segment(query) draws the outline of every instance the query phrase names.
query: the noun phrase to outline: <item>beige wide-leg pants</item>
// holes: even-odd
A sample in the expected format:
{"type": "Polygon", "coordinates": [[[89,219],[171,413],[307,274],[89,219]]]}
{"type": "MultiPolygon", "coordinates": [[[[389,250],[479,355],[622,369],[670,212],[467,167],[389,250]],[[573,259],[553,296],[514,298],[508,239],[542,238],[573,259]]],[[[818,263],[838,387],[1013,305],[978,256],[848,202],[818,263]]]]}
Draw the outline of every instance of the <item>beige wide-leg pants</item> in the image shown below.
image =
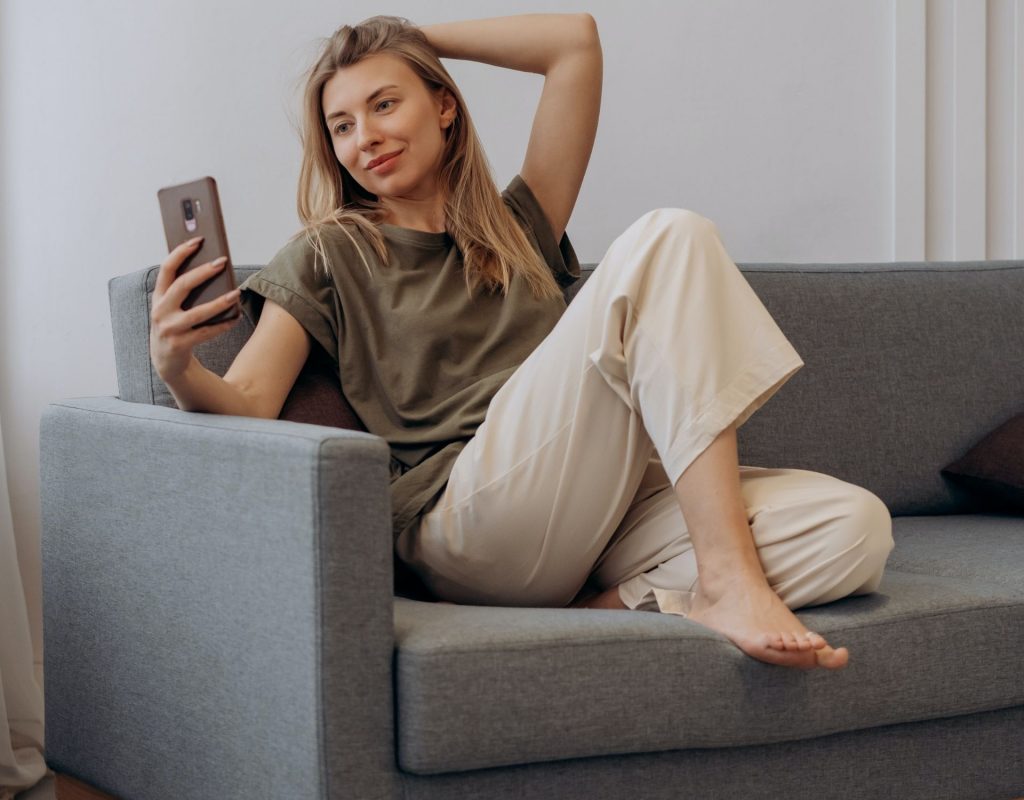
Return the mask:
{"type": "MultiPolygon", "coordinates": [[[[628,608],[686,614],[698,577],[695,555],[674,486],[687,467],[728,425],[740,426],[804,364],[724,248],[714,222],[688,210],[661,207],[638,218],[612,245],[551,332],[494,395],[484,420],[457,459],[442,498],[396,543],[397,553],[441,600],[474,605],[567,607],[586,585],[601,590],[620,585],[620,595],[628,608]]],[[[808,470],[740,466],[741,490],[759,557],[770,585],[791,610],[876,590],[893,543],[889,510],[879,498],[864,488],[808,470]]]]}

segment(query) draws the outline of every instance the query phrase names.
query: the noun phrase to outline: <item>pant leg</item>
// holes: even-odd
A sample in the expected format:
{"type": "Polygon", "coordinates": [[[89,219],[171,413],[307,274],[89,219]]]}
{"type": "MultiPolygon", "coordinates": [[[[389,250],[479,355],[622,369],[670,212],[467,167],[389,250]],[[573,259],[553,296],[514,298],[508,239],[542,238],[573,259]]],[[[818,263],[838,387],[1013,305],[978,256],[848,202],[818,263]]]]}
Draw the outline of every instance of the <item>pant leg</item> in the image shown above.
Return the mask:
{"type": "MultiPolygon", "coordinates": [[[[740,465],[740,487],[758,554],[770,586],[790,609],[825,604],[849,595],[865,594],[876,591],[894,543],[890,512],[878,497],[866,489],[825,474],[799,469],[772,469],[740,465]]],[[[601,590],[618,585],[621,599],[630,609],[685,614],[699,582],[695,554],[675,491],[656,459],[652,459],[641,491],[594,567],[594,585],[601,590]]]]}
{"type": "Polygon", "coordinates": [[[712,221],[685,209],[661,208],[643,215],[612,243],[601,262],[550,333],[494,395],[483,422],[455,462],[446,489],[434,507],[396,543],[396,552],[441,599],[473,604],[565,607],[577,594],[632,503],[653,454],[657,453],[673,486],[688,466],[729,424],[741,424],[772,396],[804,363],[726,252],[712,221]]]}

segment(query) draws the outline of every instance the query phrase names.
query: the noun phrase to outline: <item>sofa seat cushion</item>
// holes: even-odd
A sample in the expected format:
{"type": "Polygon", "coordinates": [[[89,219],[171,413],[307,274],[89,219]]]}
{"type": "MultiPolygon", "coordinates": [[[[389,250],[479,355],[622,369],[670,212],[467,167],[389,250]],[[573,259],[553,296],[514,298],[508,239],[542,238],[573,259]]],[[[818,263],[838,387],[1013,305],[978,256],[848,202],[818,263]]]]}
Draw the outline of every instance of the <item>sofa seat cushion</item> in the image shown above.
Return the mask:
{"type": "Polygon", "coordinates": [[[764,663],[746,656],[724,636],[679,616],[646,611],[460,606],[395,597],[395,667],[397,756],[400,769],[422,775],[603,755],[764,744],[811,738],[848,731],[1024,705],[1018,658],[1024,647],[1024,598],[1020,578],[1024,547],[1024,518],[965,516],[894,519],[896,546],[878,592],[796,611],[802,622],[851,652],[847,669],[802,671],[764,663]]]}
{"type": "Polygon", "coordinates": [[[1024,597],[1024,517],[1010,513],[993,512],[981,514],[937,516],[900,517],[894,519],[894,536],[896,543],[887,563],[887,570],[963,579],[992,585],[994,591],[1024,597]]]}

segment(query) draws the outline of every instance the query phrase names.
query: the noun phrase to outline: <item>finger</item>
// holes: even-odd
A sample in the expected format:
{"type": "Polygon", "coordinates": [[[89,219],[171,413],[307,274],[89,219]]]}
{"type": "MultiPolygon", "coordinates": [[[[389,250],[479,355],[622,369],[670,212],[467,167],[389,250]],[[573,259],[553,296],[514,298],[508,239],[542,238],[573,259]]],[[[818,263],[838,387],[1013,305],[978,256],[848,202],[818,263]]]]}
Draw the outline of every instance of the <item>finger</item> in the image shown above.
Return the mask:
{"type": "Polygon", "coordinates": [[[166,295],[173,308],[180,308],[187,297],[195,288],[210,280],[225,268],[227,257],[221,257],[212,262],[207,262],[179,276],[169,288],[166,295]]]}
{"type": "Polygon", "coordinates": [[[203,237],[199,237],[182,243],[173,249],[161,264],[157,277],[154,292],[162,295],[174,281],[177,271],[188,256],[196,251],[202,241],[203,237]]]}
{"type": "Polygon", "coordinates": [[[239,316],[216,324],[202,327],[196,329],[190,333],[182,335],[181,341],[190,348],[193,348],[200,343],[216,337],[230,329],[241,320],[241,314],[239,316]]]}
{"type": "Polygon", "coordinates": [[[179,308],[177,312],[172,314],[170,320],[164,327],[165,335],[176,336],[182,336],[198,329],[204,323],[238,302],[241,289],[232,289],[232,290],[200,305],[184,310],[179,308]]]}
{"type": "Polygon", "coordinates": [[[160,298],[156,299],[153,307],[163,313],[172,314],[182,309],[182,305],[190,292],[205,282],[209,281],[221,271],[226,263],[226,257],[212,262],[207,262],[179,275],[160,298]]]}
{"type": "Polygon", "coordinates": [[[220,314],[237,303],[240,290],[235,289],[212,300],[187,310],[179,308],[168,312],[160,327],[160,336],[166,337],[186,335],[208,320],[220,314]]]}
{"type": "Polygon", "coordinates": [[[175,322],[175,330],[186,332],[236,304],[241,291],[237,288],[212,300],[197,306],[188,311],[183,313],[180,323],[175,322]]]}

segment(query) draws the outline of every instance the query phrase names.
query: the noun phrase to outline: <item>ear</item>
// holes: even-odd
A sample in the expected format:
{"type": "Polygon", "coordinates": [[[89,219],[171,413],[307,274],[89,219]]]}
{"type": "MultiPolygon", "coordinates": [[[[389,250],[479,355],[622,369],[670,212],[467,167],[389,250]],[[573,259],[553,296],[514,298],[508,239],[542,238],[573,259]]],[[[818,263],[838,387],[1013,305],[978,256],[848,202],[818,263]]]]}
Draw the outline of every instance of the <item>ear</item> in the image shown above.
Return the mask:
{"type": "Polygon", "coordinates": [[[447,128],[451,126],[455,118],[457,111],[457,104],[454,95],[445,87],[439,87],[437,94],[437,99],[439,104],[441,117],[441,124],[442,128],[447,128]]]}

